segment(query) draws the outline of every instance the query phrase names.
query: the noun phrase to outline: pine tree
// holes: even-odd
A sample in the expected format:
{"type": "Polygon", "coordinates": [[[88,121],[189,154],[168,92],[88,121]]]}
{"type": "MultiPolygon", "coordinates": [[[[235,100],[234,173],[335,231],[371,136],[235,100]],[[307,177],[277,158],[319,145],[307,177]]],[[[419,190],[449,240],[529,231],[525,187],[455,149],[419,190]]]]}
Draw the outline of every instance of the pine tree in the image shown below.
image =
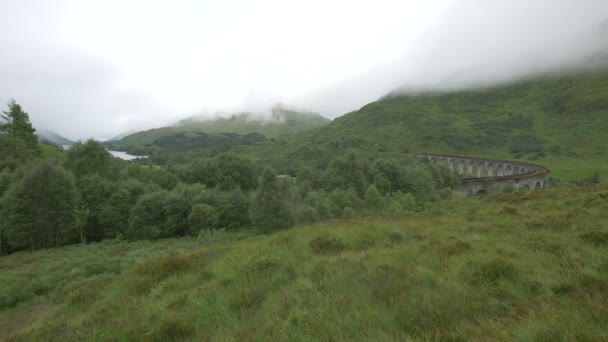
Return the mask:
{"type": "Polygon", "coordinates": [[[3,111],[3,115],[0,115],[4,122],[0,123],[0,131],[14,137],[24,140],[30,148],[37,149],[38,139],[35,133],[35,130],[30,123],[28,114],[24,112],[21,106],[14,101],[12,98],[8,103],[8,111],[3,111]]]}

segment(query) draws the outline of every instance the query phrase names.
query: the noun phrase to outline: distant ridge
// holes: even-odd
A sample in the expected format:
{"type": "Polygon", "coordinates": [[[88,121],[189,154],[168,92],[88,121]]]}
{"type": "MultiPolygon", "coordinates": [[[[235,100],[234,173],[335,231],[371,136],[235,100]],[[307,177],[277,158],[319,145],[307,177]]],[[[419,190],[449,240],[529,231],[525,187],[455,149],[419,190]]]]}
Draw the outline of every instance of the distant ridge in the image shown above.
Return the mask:
{"type": "Polygon", "coordinates": [[[147,130],[130,134],[116,141],[107,141],[105,144],[116,150],[134,151],[143,152],[160,148],[174,147],[178,145],[184,148],[208,147],[222,145],[258,142],[283,135],[290,135],[325,126],[332,121],[316,113],[293,110],[281,105],[277,105],[271,109],[270,115],[246,112],[230,114],[219,113],[214,117],[210,118],[199,116],[193,116],[180,121],[176,125],[147,130]]]}
{"type": "Polygon", "coordinates": [[[35,132],[38,136],[40,142],[44,141],[59,145],[71,145],[75,143],[75,142],[60,135],[54,132],[47,130],[43,129],[39,129],[35,132]]]}

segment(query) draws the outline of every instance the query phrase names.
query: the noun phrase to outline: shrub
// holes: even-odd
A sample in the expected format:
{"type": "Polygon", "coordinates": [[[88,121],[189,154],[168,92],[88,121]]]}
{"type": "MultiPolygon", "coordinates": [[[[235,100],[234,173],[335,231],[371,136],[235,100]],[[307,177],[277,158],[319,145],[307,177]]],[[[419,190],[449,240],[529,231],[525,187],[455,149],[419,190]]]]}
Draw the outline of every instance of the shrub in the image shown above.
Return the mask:
{"type": "Polygon", "coordinates": [[[234,311],[246,310],[250,311],[255,310],[262,304],[265,299],[267,295],[268,290],[263,287],[256,287],[251,289],[239,289],[237,293],[231,298],[230,302],[230,306],[234,311]]]}
{"type": "Polygon", "coordinates": [[[478,285],[487,284],[494,284],[501,280],[514,280],[518,274],[518,270],[512,263],[499,259],[494,259],[494,260],[481,264],[478,269],[471,274],[471,282],[478,285]]]}
{"type": "Polygon", "coordinates": [[[543,141],[537,136],[532,133],[522,133],[512,137],[509,147],[510,151],[515,154],[523,153],[527,153],[540,152],[543,148],[543,141]]]}
{"type": "Polygon", "coordinates": [[[511,206],[504,206],[500,213],[502,214],[513,215],[517,215],[518,213],[517,209],[511,206]]]}
{"type": "Polygon", "coordinates": [[[447,255],[454,255],[462,253],[471,250],[471,246],[468,242],[464,241],[456,241],[456,242],[445,247],[444,250],[447,255]]]}
{"type": "Polygon", "coordinates": [[[189,321],[191,320],[183,320],[179,318],[174,314],[171,314],[162,321],[159,326],[159,329],[157,333],[158,337],[162,340],[169,341],[182,341],[187,339],[195,333],[195,328],[189,321]]]}
{"type": "Polygon", "coordinates": [[[208,245],[217,243],[229,240],[229,235],[224,228],[219,229],[204,229],[199,232],[197,239],[198,242],[204,245],[208,245]]]}
{"type": "Polygon", "coordinates": [[[600,177],[598,173],[596,172],[593,173],[593,174],[585,178],[578,180],[573,181],[574,184],[579,185],[592,185],[599,184],[600,182],[600,177]]]}
{"type": "Polygon", "coordinates": [[[342,210],[341,217],[345,219],[350,219],[354,218],[356,214],[354,209],[350,207],[346,207],[342,210]]]}
{"type": "Polygon", "coordinates": [[[608,246],[608,232],[598,232],[592,231],[594,232],[590,232],[584,233],[579,235],[579,237],[588,242],[594,245],[599,247],[602,246],[608,246]]]}
{"type": "Polygon", "coordinates": [[[136,278],[132,281],[130,291],[135,294],[145,293],[155,286],[159,282],[169,277],[174,274],[192,269],[200,261],[200,257],[193,255],[184,256],[178,255],[173,255],[166,257],[152,260],[139,265],[130,274],[136,278]]]}
{"type": "Polygon", "coordinates": [[[336,253],[341,251],[345,249],[346,247],[345,243],[340,239],[336,237],[323,235],[316,238],[312,240],[310,240],[309,245],[313,250],[314,253],[319,254],[323,254],[336,253]]]}
{"type": "Polygon", "coordinates": [[[388,234],[388,238],[389,242],[396,244],[399,244],[403,242],[404,240],[404,238],[402,234],[398,232],[392,232],[388,234]]]}
{"type": "Polygon", "coordinates": [[[370,235],[366,234],[362,234],[357,237],[355,241],[355,244],[358,249],[363,250],[373,247],[376,243],[375,241],[370,235]]]}
{"type": "Polygon", "coordinates": [[[219,216],[215,208],[207,204],[199,204],[194,205],[191,210],[190,214],[188,216],[188,222],[191,226],[191,229],[197,230],[206,229],[213,229],[218,228],[219,216]]]}

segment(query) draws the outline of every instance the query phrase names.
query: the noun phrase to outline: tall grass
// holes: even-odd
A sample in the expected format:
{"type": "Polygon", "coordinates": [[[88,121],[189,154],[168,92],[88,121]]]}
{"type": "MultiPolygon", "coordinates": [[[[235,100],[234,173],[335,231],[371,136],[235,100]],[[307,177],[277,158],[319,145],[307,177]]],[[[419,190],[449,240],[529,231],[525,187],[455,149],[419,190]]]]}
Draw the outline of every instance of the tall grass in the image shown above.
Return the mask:
{"type": "Polygon", "coordinates": [[[0,322],[0,339],[16,340],[284,340],[600,340],[608,338],[608,238],[608,186],[573,187],[468,198],[415,216],[388,220],[379,219],[332,221],[248,239],[223,237],[219,243],[205,243],[195,238],[133,243],[114,242],[13,255],[0,259],[0,280],[3,285],[0,322]],[[51,303],[29,317],[28,310],[42,303],[51,303]]]}

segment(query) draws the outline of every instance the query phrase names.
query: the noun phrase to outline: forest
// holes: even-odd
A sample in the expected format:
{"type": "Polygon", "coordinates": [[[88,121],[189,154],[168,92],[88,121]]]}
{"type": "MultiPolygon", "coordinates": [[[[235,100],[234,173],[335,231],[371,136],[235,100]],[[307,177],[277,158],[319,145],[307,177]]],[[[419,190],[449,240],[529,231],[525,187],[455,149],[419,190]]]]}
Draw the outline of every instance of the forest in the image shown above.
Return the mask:
{"type": "Polygon", "coordinates": [[[398,215],[419,211],[429,204],[450,199],[452,188],[459,184],[459,177],[444,166],[426,164],[410,156],[396,157],[364,155],[353,149],[337,149],[323,162],[301,162],[287,174],[280,174],[268,164],[231,153],[218,153],[210,157],[191,158],[186,162],[161,164],[148,161],[126,161],[113,157],[99,141],[91,140],[74,144],[66,152],[60,147],[38,141],[28,115],[19,104],[12,99],[3,112],[0,141],[0,253],[61,247],[72,244],[97,242],[107,239],[135,241],[199,235],[214,230],[254,230],[268,232],[333,218],[351,218],[359,216],[398,215]]]}

